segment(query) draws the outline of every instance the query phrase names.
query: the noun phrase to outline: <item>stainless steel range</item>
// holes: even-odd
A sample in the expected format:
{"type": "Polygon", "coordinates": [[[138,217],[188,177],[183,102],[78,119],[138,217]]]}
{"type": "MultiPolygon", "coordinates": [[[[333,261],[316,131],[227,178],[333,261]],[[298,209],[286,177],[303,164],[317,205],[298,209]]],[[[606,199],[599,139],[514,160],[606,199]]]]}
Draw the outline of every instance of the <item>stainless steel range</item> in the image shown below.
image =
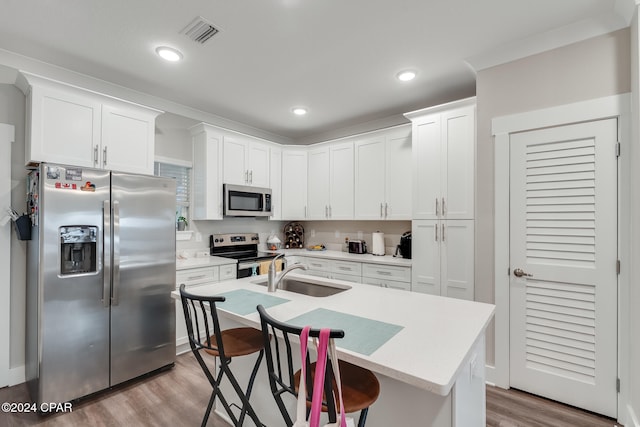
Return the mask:
{"type": "Polygon", "coordinates": [[[271,260],[276,257],[277,253],[273,252],[262,252],[258,250],[259,238],[258,233],[238,233],[234,234],[215,234],[210,236],[210,255],[231,258],[238,260],[237,269],[237,278],[247,277],[260,274],[259,267],[261,262],[271,260]]]}

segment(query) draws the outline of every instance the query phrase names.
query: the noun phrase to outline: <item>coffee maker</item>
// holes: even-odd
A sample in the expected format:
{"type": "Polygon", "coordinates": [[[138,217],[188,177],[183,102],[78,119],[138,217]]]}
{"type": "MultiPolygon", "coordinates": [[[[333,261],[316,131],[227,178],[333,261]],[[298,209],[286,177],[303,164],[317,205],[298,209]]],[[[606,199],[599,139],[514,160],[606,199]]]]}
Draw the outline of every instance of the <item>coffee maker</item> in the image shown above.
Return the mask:
{"type": "Polygon", "coordinates": [[[407,259],[411,259],[411,249],[412,235],[411,231],[406,231],[408,232],[403,233],[400,239],[400,244],[397,246],[395,254],[392,256],[396,257],[399,255],[407,259]]]}

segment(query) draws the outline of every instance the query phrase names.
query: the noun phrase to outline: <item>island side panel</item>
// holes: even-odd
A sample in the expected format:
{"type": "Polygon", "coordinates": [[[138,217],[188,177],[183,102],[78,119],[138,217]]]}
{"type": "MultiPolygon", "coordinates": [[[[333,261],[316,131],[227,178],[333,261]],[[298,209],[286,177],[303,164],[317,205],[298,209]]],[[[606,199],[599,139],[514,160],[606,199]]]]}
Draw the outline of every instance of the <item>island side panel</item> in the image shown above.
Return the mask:
{"type": "Polygon", "coordinates": [[[486,394],[485,371],[485,334],[482,334],[475,343],[470,354],[469,358],[465,361],[464,366],[457,379],[452,391],[453,419],[453,425],[458,427],[467,426],[485,427],[486,423],[486,394]]]}
{"type": "MultiPolygon", "coordinates": [[[[381,384],[381,393],[377,401],[370,409],[367,421],[367,427],[407,426],[441,427],[454,427],[453,402],[453,394],[442,396],[437,395],[383,375],[375,373],[381,384]]],[[[250,401],[262,423],[268,426],[275,426],[284,424],[269,387],[266,366],[263,360],[257,375],[250,401]]],[[[256,359],[256,354],[232,359],[231,368],[243,388],[247,384],[251,370],[256,359]]],[[[229,402],[240,406],[240,402],[228,381],[223,381],[222,392],[229,402]]],[[[221,318],[222,328],[246,326],[229,319],[221,318]]],[[[295,398],[285,399],[288,405],[290,415],[295,416],[295,398]]],[[[217,401],[216,412],[222,417],[227,419],[224,409],[217,401]]],[[[352,414],[357,421],[359,414],[352,414]]],[[[325,416],[322,422],[327,422],[325,416]]],[[[465,424],[456,424],[460,426],[465,424]]],[[[250,421],[246,422],[251,425],[250,421]]]]}

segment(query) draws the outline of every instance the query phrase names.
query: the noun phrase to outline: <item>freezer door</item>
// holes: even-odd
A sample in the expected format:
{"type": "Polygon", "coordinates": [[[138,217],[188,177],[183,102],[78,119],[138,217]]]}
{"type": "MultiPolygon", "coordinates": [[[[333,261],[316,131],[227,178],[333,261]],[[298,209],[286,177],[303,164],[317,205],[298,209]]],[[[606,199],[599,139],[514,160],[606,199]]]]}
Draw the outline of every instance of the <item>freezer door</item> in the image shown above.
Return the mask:
{"type": "Polygon", "coordinates": [[[28,364],[36,370],[38,396],[33,397],[39,402],[65,402],[109,387],[109,301],[103,301],[104,279],[103,242],[103,203],[110,198],[110,177],[107,171],[43,164],[40,169],[39,224],[37,228],[39,243],[38,265],[30,262],[29,299],[29,342],[28,364]]]}
{"type": "Polygon", "coordinates": [[[111,386],[175,362],[175,304],[170,295],[175,288],[175,182],[170,179],[137,175],[131,175],[112,172],[113,254],[111,301],[111,386]]]}

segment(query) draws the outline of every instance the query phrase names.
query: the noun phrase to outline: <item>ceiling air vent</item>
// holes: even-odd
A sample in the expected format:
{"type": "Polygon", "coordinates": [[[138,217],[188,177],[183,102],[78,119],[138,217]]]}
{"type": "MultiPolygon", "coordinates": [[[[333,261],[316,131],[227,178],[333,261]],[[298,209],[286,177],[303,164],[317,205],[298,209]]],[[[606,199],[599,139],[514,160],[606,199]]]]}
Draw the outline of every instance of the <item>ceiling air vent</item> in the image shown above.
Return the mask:
{"type": "Polygon", "coordinates": [[[203,18],[198,16],[179,33],[184,34],[192,40],[200,44],[204,44],[206,42],[217,33],[220,31],[214,27],[214,26],[203,18]]]}

